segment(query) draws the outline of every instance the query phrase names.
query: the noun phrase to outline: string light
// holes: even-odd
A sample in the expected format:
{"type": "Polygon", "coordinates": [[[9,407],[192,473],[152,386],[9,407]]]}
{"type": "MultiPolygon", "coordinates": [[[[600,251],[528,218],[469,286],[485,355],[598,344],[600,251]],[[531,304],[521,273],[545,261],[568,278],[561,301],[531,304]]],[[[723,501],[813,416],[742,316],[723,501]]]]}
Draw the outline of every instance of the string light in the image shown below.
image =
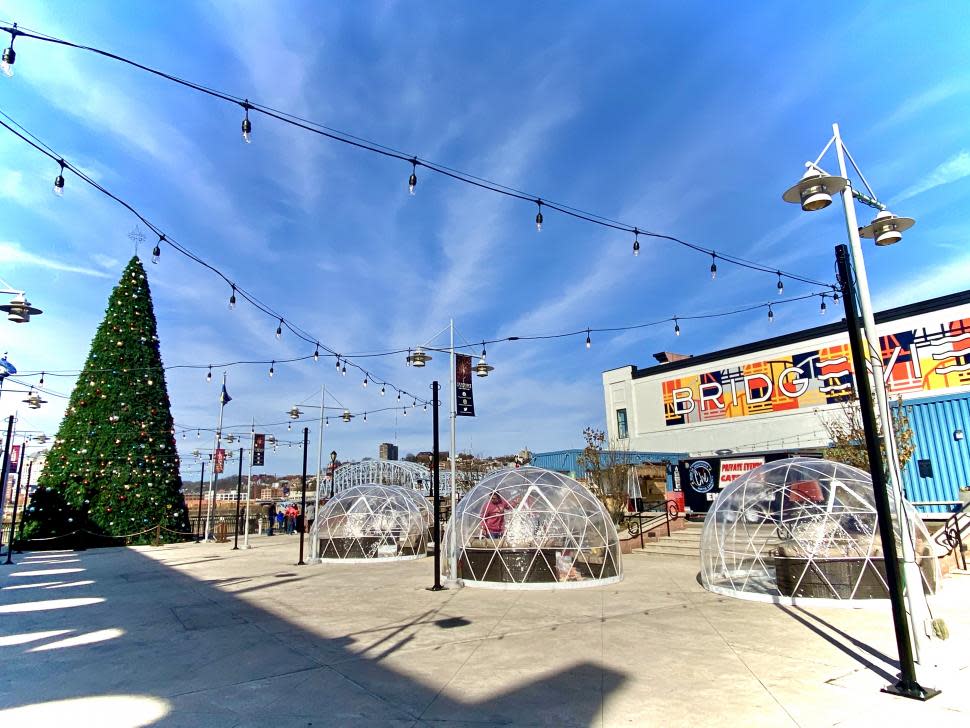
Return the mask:
{"type": "Polygon", "coordinates": [[[820,315],[826,315],[827,307],[825,299],[825,294],[821,294],[820,315]]]}
{"type": "Polygon", "coordinates": [[[367,422],[367,413],[366,410],[363,414],[363,421],[367,422]]]}
{"type": "Polygon", "coordinates": [[[587,329],[587,334],[585,344],[587,350],[591,349],[591,344],[590,329],[587,329]]]}
{"type": "Polygon", "coordinates": [[[65,180],[63,175],[65,167],[65,163],[64,160],[59,160],[60,170],[54,181],[52,189],[53,194],[59,197],[63,196],[65,184],[65,180]]]}
{"type": "Polygon", "coordinates": [[[781,272],[779,270],[777,274],[778,276],[777,286],[778,295],[784,295],[784,284],[782,278],[781,272]]]}
{"type": "Polygon", "coordinates": [[[252,125],[248,113],[251,108],[252,108],[247,99],[243,102],[242,106],[244,110],[244,119],[242,122],[242,136],[245,143],[250,144],[251,140],[252,125]]]}
{"type": "Polygon", "coordinates": [[[365,388],[366,389],[368,385],[368,378],[366,374],[363,380],[363,388],[365,388]]]}
{"type": "Polygon", "coordinates": [[[397,393],[397,400],[400,401],[401,399],[401,393],[399,390],[397,393]]]}
{"type": "Polygon", "coordinates": [[[275,360],[273,360],[269,369],[268,373],[270,378],[274,377],[275,369],[275,360]]]}
{"type": "Polygon", "coordinates": [[[233,310],[236,305],[236,289],[235,285],[232,285],[232,290],[228,305],[229,310],[233,310]]]}
{"type": "Polygon", "coordinates": [[[832,294],[833,300],[833,302],[838,303],[840,299],[839,293],[837,291],[832,294]]]}
{"type": "Polygon", "coordinates": [[[536,202],[538,209],[535,220],[536,224],[537,232],[541,232],[543,220],[542,209],[542,205],[543,203],[541,199],[537,199],[536,202]]]}
{"type": "Polygon", "coordinates": [[[210,365],[208,369],[208,371],[206,375],[206,381],[207,383],[211,383],[212,379],[212,366],[210,365]]]}
{"type": "Polygon", "coordinates": [[[711,277],[712,280],[716,280],[717,274],[717,268],[716,261],[717,257],[716,253],[712,252],[712,263],[710,267],[711,277]]]}
{"type": "Polygon", "coordinates": [[[325,418],[325,427],[329,427],[329,418],[325,418]]]}
{"type": "Polygon", "coordinates": [[[385,388],[384,384],[382,384],[380,392],[381,397],[385,396],[385,388]]]}
{"type": "Polygon", "coordinates": [[[39,386],[43,388],[45,381],[45,372],[41,372],[41,376],[39,382],[39,386]]]}
{"type": "Polygon", "coordinates": [[[152,252],[152,263],[157,264],[159,260],[161,253],[160,244],[167,239],[164,234],[159,234],[159,241],[155,245],[152,252]]]}
{"type": "Polygon", "coordinates": [[[417,184],[416,169],[417,163],[418,163],[416,158],[411,158],[412,168],[412,172],[408,180],[409,194],[413,196],[415,193],[415,189],[417,184]]]}
{"type": "Polygon", "coordinates": [[[403,416],[407,417],[407,407],[404,407],[403,410],[403,416]]]}
{"type": "Polygon", "coordinates": [[[633,253],[634,257],[638,257],[640,250],[640,244],[638,238],[639,234],[639,230],[636,228],[634,228],[634,232],[635,238],[633,245],[633,253]]]}
{"type": "Polygon", "coordinates": [[[275,335],[277,339],[281,339],[282,333],[282,328],[284,321],[282,318],[280,318],[278,326],[276,330],[275,335]]]}
{"type": "MultiPolygon", "coordinates": [[[[612,229],[633,231],[633,227],[590,212],[553,203],[501,184],[408,155],[381,144],[369,141],[361,137],[331,129],[317,122],[302,119],[291,113],[253,104],[222,91],[190,81],[95,47],[85,46],[60,38],[0,26],[1,29],[11,34],[21,35],[43,42],[51,43],[93,53],[117,61],[220,100],[242,106],[245,112],[244,132],[251,132],[251,124],[247,127],[249,109],[257,111],[278,121],[338,142],[390,158],[412,161],[456,181],[509,197],[539,204],[540,210],[536,217],[541,218],[541,205],[545,204],[563,214],[593,224],[612,229]]],[[[739,266],[767,273],[777,272],[763,264],[738,257],[721,255],[722,259],[739,266]]],[[[710,253],[707,249],[674,236],[657,233],[643,232],[647,235],[667,240],[699,252],[710,253]]],[[[783,273],[789,278],[816,285],[828,285],[794,273],[783,273]]]]}
{"type": "Polygon", "coordinates": [[[14,73],[13,66],[16,60],[16,53],[13,48],[14,39],[21,33],[17,29],[17,25],[15,22],[10,30],[11,38],[9,47],[5,49],[2,54],[2,60],[0,60],[0,70],[6,77],[13,77],[14,73]]]}
{"type": "Polygon", "coordinates": [[[346,368],[346,360],[341,368],[341,372],[342,376],[346,376],[347,369],[346,368]]]}
{"type": "Polygon", "coordinates": [[[674,316],[674,319],[673,319],[675,323],[674,332],[676,336],[680,336],[681,332],[681,330],[679,326],[678,318],[674,316]]]}
{"type": "Polygon", "coordinates": [[[769,324],[773,322],[774,318],[774,316],[771,304],[768,304],[768,313],[767,315],[769,324]]]}

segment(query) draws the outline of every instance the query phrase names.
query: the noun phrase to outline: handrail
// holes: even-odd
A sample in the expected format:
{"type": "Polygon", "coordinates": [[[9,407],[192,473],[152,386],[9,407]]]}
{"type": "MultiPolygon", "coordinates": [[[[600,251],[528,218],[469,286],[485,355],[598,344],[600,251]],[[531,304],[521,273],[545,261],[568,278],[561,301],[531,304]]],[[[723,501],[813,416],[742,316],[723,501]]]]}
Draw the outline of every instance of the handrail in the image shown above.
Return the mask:
{"type": "Polygon", "coordinates": [[[948,518],[940,532],[943,537],[943,541],[954,554],[957,567],[967,570],[967,562],[963,544],[962,529],[960,521],[960,517],[966,513],[970,507],[970,501],[962,504],[962,507],[948,518]]]}
{"type": "Polygon", "coordinates": [[[679,519],[679,508],[676,501],[669,499],[664,499],[641,504],[641,509],[636,512],[637,521],[636,526],[637,533],[631,533],[631,537],[639,534],[642,548],[644,547],[644,535],[643,518],[644,514],[654,513],[662,510],[668,538],[671,534],[670,527],[670,521],[679,519]],[[660,506],[655,509],[646,506],[660,506]]]}

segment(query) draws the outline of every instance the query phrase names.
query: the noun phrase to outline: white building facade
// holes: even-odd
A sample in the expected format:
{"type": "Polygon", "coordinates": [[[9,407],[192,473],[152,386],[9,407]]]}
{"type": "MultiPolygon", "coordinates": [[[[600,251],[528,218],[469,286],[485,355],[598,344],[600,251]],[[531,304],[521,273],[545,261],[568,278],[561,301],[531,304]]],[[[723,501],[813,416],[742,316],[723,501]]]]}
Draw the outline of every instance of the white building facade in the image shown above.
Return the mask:
{"type": "MultiPolygon", "coordinates": [[[[630,365],[607,371],[602,375],[609,438],[632,450],[689,452],[692,457],[710,458],[823,449],[829,442],[823,419],[840,416],[844,400],[856,398],[852,356],[844,320],[733,348],[642,368],[630,365]]],[[[970,397],[970,290],[882,312],[876,315],[889,396],[907,404],[950,397],[970,397]]],[[[939,433],[941,441],[955,439],[959,422],[949,427],[954,432],[939,433]]],[[[729,465],[742,470],[753,463],[740,461],[729,465]]]]}

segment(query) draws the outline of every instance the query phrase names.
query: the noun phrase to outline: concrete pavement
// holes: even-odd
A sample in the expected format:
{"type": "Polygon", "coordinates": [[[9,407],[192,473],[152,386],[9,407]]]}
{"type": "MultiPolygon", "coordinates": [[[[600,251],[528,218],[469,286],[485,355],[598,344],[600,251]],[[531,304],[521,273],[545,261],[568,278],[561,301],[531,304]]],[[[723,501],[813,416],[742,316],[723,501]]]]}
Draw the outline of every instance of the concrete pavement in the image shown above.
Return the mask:
{"type": "Polygon", "coordinates": [[[432,560],[366,565],[296,565],[296,537],[254,538],[254,549],[231,551],[231,544],[196,544],[24,554],[0,573],[0,725],[7,726],[292,726],[822,726],[969,725],[970,576],[948,577],[937,607],[953,634],[945,646],[951,667],[936,681],[945,693],[924,705],[878,692],[895,672],[893,632],[888,610],[801,610],[735,600],[705,592],[697,582],[697,564],[682,558],[635,554],[624,558],[625,581],[608,587],[550,592],[520,592],[467,589],[434,593],[424,589],[432,583],[432,560]]]}

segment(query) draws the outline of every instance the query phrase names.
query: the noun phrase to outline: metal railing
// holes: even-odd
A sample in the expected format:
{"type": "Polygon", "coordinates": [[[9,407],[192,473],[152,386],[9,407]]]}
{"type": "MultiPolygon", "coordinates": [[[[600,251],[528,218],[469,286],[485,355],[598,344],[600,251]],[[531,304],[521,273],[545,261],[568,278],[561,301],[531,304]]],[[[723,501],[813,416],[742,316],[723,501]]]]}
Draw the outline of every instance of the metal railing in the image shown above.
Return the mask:
{"type": "Polygon", "coordinates": [[[947,520],[937,536],[937,542],[948,547],[953,552],[957,566],[963,570],[967,570],[967,562],[963,538],[963,530],[970,530],[970,515],[967,510],[970,506],[970,502],[967,502],[947,520]]]}
{"type": "Polygon", "coordinates": [[[633,538],[639,535],[642,549],[644,546],[644,534],[645,530],[661,523],[665,524],[667,536],[671,536],[670,522],[679,518],[680,514],[677,502],[671,499],[643,503],[638,503],[640,510],[632,514],[636,518],[635,522],[628,520],[628,531],[633,538]]]}

